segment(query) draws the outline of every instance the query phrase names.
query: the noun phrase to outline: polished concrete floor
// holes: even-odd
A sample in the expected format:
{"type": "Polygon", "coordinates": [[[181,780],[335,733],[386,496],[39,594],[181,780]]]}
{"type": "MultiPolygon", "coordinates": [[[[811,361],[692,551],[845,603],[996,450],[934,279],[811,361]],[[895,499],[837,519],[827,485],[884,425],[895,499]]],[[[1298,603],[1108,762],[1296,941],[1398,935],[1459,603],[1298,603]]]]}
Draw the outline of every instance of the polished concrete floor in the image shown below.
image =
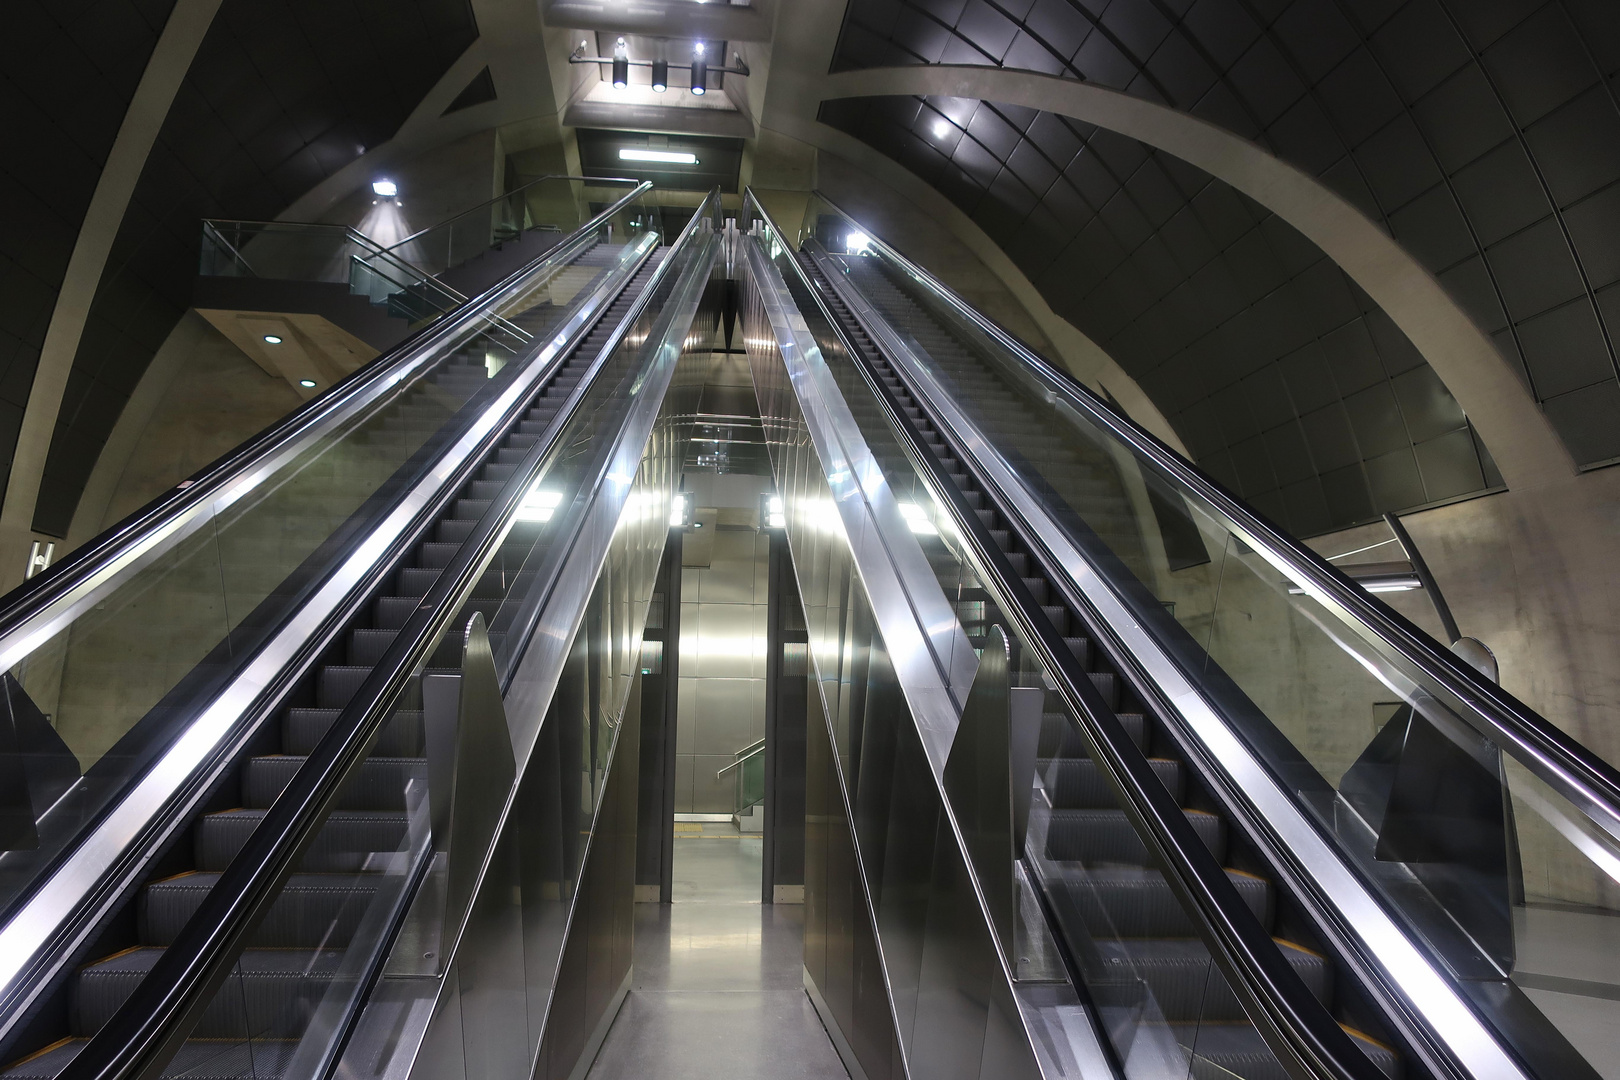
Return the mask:
{"type": "Polygon", "coordinates": [[[761,841],[757,838],[740,838],[727,826],[677,832],[673,871],[675,904],[637,904],[631,989],[588,1076],[594,1080],[840,1080],[848,1075],[803,988],[803,906],[760,904],[761,841]]]}

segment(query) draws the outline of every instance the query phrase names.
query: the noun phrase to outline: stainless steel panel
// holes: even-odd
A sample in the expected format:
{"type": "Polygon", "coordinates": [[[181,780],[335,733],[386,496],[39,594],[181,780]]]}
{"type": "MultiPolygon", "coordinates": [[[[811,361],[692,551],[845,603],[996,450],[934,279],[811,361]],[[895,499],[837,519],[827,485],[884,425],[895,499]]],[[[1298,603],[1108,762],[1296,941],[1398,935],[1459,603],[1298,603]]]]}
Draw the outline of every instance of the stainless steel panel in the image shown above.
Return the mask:
{"type": "MultiPolygon", "coordinates": [[[[940,783],[976,665],[959,622],[886,484],[808,328],[783,298],[786,289],[759,245],[749,242],[744,329],[774,470],[787,507],[787,533],[801,589],[825,736],[812,716],[806,836],[806,969],[829,1014],[850,1044],[874,1055],[880,1042],[867,1027],[874,1002],[887,1003],[895,1041],[883,1065],[896,1055],[909,1075],[978,1077],[996,988],[1012,1002],[1011,975],[940,783]],[[826,792],[817,792],[818,738],[826,738],[826,792]],[[863,926],[872,932],[870,952],[861,950],[863,926]],[[872,977],[884,988],[874,998],[872,977]]],[[[1015,1007],[1013,1025],[1022,1032],[1022,1055],[995,1062],[1000,1075],[1040,1075],[1023,1017],[1015,1007]]],[[[1005,689],[1002,699],[1002,791],[1007,794],[1005,689]]],[[[1009,793],[1002,815],[1010,850],[1012,814],[1009,793]]],[[[1011,888],[1011,856],[994,887],[1011,888]]]]}

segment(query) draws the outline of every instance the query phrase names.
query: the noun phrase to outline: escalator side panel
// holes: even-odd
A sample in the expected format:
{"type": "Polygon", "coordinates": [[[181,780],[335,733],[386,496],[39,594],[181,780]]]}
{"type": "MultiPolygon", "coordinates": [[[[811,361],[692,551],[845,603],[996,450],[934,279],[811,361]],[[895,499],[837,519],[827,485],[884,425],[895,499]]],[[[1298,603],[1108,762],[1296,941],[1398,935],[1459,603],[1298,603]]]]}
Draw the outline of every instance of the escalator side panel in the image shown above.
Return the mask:
{"type": "Polygon", "coordinates": [[[809,819],[853,818],[854,828],[814,822],[806,846],[828,854],[806,862],[807,974],[830,1030],[838,1029],[850,1047],[866,1044],[868,1058],[881,1058],[882,1039],[862,1039],[857,1015],[870,1014],[874,984],[863,979],[865,957],[880,961],[896,1040],[908,1075],[936,1077],[1034,1077],[1042,1073],[1022,1017],[1013,1009],[1015,1035],[1006,1034],[1007,1013],[993,1003],[1013,1001],[1013,991],[938,781],[958,713],[939,664],[918,627],[911,598],[938,585],[925,565],[908,592],[889,555],[898,539],[862,522],[882,476],[866,474],[863,489],[835,493],[827,473],[848,475],[844,455],[861,437],[853,427],[838,430],[841,449],[828,445],[833,433],[806,418],[808,365],[822,363],[812,337],[794,334],[784,314],[773,315],[763,289],[780,281],[751,244],[744,310],[744,334],[777,483],[789,510],[786,529],[804,605],[822,725],[811,710],[810,726],[825,733],[832,779],[821,796],[826,814],[807,806],[809,819]],[[863,954],[855,924],[862,917],[874,922],[875,954],[863,954]],[[896,632],[904,644],[904,666],[894,661],[896,632]],[[853,845],[851,857],[840,858],[839,844],[853,845]],[[844,866],[854,873],[852,881],[836,876],[844,866]],[[798,355],[784,367],[783,354],[790,349],[798,355]]]}

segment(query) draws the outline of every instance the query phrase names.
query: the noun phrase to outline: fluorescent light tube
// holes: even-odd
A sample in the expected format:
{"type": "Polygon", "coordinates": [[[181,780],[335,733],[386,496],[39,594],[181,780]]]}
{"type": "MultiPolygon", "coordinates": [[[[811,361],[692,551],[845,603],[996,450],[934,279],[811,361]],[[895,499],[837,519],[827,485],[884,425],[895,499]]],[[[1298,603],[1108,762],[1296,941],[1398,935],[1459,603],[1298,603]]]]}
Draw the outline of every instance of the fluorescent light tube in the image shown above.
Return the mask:
{"type": "Polygon", "coordinates": [[[674,164],[695,165],[699,161],[693,153],[624,148],[619,151],[619,160],[655,162],[674,164]]]}

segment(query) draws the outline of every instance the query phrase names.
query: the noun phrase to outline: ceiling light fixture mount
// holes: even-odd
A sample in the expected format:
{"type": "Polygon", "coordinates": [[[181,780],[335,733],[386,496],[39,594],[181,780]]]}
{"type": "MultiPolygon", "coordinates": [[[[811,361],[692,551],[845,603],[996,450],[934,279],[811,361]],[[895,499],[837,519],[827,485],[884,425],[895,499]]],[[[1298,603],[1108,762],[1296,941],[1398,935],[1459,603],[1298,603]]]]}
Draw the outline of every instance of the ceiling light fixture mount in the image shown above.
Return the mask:
{"type": "Polygon", "coordinates": [[[615,89],[622,90],[626,88],[628,80],[629,63],[626,40],[620,36],[615,43],[612,64],[612,84],[615,89]]]}
{"type": "MultiPolygon", "coordinates": [[[[651,69],[651,88],[660,93],[667,91],[669,62],[665,60],[637,60],[629,58],[627,42],[622,36],[616,42],[612,56],[593,56],[588,54],[589,42],[584,40],[568,57],[571,64],[610,65],[612,87],[623,90],[627,87],[629,68],[646,67],[651,69]]],[[[693,94],[701,96],[708,91],[708,77],[711,73],[728,74],[746,77],[752,73],[740,53],[734,53],[732,66],[722,67],[709,64],[706,43],[699,41],[694,43],[690,72],[690,89],[693,94]]]]}

